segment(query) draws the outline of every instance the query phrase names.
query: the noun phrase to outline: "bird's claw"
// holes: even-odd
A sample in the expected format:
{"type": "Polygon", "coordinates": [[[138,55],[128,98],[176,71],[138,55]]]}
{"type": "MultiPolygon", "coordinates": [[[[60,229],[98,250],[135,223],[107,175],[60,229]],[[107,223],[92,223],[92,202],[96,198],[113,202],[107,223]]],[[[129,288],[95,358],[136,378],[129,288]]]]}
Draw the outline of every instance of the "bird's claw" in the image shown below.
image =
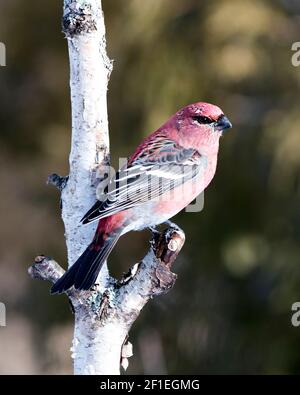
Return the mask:
{"type": "Polygon", "coordinates": [[[160,234],[160,233],[155,227],[151,226],[149,226],[148,229],[152,234],[154,236],[160,234]]]}
{"type": "Polygon", "coordinates": [[[169,220],[168,220],[164,222],[165,225],[177,231],[181,231],[180,227],[176,224],[173,222],[169,220]]]}

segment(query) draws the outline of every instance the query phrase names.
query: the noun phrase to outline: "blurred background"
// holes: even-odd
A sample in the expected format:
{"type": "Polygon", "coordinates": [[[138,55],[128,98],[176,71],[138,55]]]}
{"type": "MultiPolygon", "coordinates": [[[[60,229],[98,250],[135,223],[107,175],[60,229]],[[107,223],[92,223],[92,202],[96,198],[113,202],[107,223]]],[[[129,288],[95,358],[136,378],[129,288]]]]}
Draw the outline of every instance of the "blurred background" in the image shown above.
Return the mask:
{"type": "MultiPolygon", "coordinates": [[[[175,220],[186,232],[187,242],[175,265],[179,280],[168,295],[153,300],[147,305],[129,335],[135,350],[128,370],[128,374],[251,373],[300,373],[300,328],[291,326],[291,305],[300,299],[300,136],[300,68],[291,66],[292,43],[300,40],[300,4],[298,0],[103,0],[107,31],[108,53],[115,60],[108,93],[112,162],[129,155],[144,136],[158,127],[167,117],[185,104],[202,100],[220,105],[235,127],[222,138],[217,176],[206,192],[204,210],[200,213],[181,213],[175,220]]],[[[1,187],[0,284],[0,300],[7,306],[7,326],[0,328],[0,373],[47,374],[73,373],[69,349],[72,337],[73,319],[66,297],[49,296],[49,284],[29,279],[27,270],[36,255],[42,253],[52,256],[65,267],[66,252],[57,190],[46,186],[47,175],[53,172],[67,174],[70,143],[70,105],[68,79],[69,70],[67,44],[61,31],[62,0],[52,0],[42,5],[34,0],[0,0],[0,39],[7,47],[7,67],[0,67],[0,183],[1,187]]],[[[149,232],[129,234],[119,242],[109,262],[112,273],[117,276],[143,257],[148,248],[149,232]]]]}

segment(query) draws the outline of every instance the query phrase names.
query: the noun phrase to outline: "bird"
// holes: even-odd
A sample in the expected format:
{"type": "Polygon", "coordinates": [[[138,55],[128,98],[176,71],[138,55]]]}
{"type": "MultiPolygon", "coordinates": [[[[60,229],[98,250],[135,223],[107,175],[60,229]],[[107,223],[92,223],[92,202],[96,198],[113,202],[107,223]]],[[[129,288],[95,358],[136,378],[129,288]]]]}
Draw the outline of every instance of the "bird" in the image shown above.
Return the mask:
{"type": "Polygon", "coordinates": [[[94,221],[99,221],[95,235],[91,243],[77,260],[52,287],[51,293],[62,293],[73,287],[78,290],[89,290],[95,283],[102,266],[108,257],[121,235],[131,231],[137,231],[157,226],[164,223],[174,216],[188,205],[209,185],[215,175],[219,148],[219,140],[226,130],[232,127],[231,123],[218,106],[204,102],[197,102],[183,107],[173,115],[160,127],[141,142],[123,167],[111,178],[101,199],[96,202],[81,220],[82,224],[88,224],[94,221]]]}

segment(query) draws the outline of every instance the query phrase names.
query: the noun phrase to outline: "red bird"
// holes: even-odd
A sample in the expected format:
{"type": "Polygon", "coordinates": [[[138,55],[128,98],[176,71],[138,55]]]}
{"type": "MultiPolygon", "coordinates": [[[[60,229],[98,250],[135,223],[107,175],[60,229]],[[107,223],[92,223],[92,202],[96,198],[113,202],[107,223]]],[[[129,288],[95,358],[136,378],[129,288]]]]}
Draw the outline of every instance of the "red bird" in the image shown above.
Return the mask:
{"type": "Polygon", "coordinates": [[[132,230],[140,230],[158,225],[165,222],[184,208],[191,202],[208,186],[215,174],[219,144],[219,139],[225,129],[232,127],[231,123],[219,107],[207,103],[199,102],[187,106],[177,112],[156,131],[146,138],[137,148],[126,164],[109,183],[108,190],[103,201],[97,201],[82,219],[83,225],[100,219],[93,241],[79,258],[63,276],[52,287],[52,293],[60,293],[73,286],[77,289],[84,290],[90,289],[96,281],[101,268],[120,236],[132,230]]]}

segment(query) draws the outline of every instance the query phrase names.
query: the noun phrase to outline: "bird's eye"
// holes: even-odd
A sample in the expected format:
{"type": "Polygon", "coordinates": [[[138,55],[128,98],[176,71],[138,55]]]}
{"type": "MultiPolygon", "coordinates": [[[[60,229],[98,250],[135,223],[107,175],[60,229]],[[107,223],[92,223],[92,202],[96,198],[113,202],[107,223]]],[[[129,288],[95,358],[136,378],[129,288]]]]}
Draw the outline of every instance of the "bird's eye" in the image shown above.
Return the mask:
{"type": "Polygon", "coordinates": [[[192,119],[200,124],[209,124],[213,122],[210,118],[203,116],[193,116],[192,119]]]}

